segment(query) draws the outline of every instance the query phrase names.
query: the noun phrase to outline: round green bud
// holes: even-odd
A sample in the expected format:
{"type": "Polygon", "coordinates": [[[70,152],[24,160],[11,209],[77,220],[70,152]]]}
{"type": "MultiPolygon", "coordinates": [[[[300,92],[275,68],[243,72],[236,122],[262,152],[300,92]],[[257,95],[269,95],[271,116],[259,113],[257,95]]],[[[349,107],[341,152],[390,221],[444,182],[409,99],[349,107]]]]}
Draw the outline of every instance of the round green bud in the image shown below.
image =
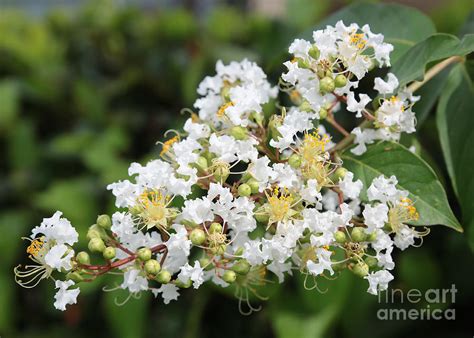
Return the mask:
{"type": "Polygon", "coordinates": [[[335,82],[335,86],[336,88],[340,88],[346,86],[347,82],[347,78],[344,75],[340,74],[338,75],[337,75],[334,82],[335,82]]]}
{"type": "Polygon", "coordinates": [[[296,169],[301,167],[302,161],[301,156],[300,156],[297,154],[293,154],[289,157],[288,162],[288,163],[292,168],[296,169]]]}
{"type": "Polygon", "coordinates": [[[231,128],[230,133],[236,140],[244,140],[248,139],[248,133],[247,129],[241,126],[235,126],[231,128]]]}
{"type": "Polygon", "coordinates": [[[303,101],[299,107],[300,112],[301,111],[305,111],[308,112],[312,111],[312,109],[311,105],[308,101],[304,100],[306,101],[303,101]]]}
{"type": "Polygon", "coordinates": [[[212,234],[213,233],[222,233],[222,225],[220,223],[214,222],[212,222],[208,230],[208,232],[212,234]]]}
{"type": "Polygon", "coordinates": [[[147,261],[151,259],[152,255],[151,249],[144,247],[142,248],[141,248],[137,251],[137,255],[139,259],[143,261],[147,261]]]}
{"type": "Polygon", "coordinates": [[[226,270],[223,275],[222,278],[225,282],[230,283],[236,282],[235,281],[237,276],[235,272],[231,270],[226,270]]]}
{"type": "Polygon", "coordinates": [[[109,247],[111,246],[107,247],[106,247],[103,252],[103,256],[104,258],[109,260],[115,258],[116,254],[116,249],[113,247],[109,247]]]}
{"type": "Polygon", "coordinates": [[[310,64],[305,60],[301,58],[297,58],[297,63],[299,68],[310,68],[310,64]]]}
{"type": "Polygon", "coordinates": [[[341,179],[345,179],[344,178],[348,171],[346,168],[340,167],[335,171],[334,175],[335,181],[338,182],[340,178],[341,179]]]}
{"type": "Polygon", "coordinates": [[[198,228],[194,229],[193,229],[190,234],[189,237],[193,245],[200,245],[204,243],[206,239],[206,234],[202,229],[198,228]]]}
{"type": "Polygon", "coordinates": [[[250,187],[251,189],[251,193],[254,194],[258,193],[259,191],[259,185],[258,181],[252,178],[253,179],[248,180],[247,183],[250,187]]]}
{"type": "Polygon", "coordinates": [[[367,256],[364,260],[366,264],[370,267],[374,267],[377,266],[378,262],[378,261],[375,257],[367,256]]]}
{"type": "Polygon", "coordinates": [[[250,271],[250,265],[248,261],[244,259],[237,261],[232,267],[231,270],[239,274],[245,275],[246,274],[250,271]]]}
{"type": "Polygon", "coordinates": [[[76,283],[78,283],[84,280],[84,278],[80,273],[76,271],[73,271],[66,274],[66,279],[71,280],[72,280],[76,283]]]}
{"type": "Polygon", "coordinates": [[[336,241],[336,242],[341,244],[345,243],[347,239],[346,234],[342,231],[337,231],[334,233],[334,237],[336,241]]]}
{"type": "Polygon", "coordinates": [[[320,56],[320,52],[319,48],[315,45],[314,45],[309,49],[308,53],[312,58],[318,60],[320,56]]]}
{"type": "Polygon", "coordinates": [[[227,245],[225,244],[221,244],[215,247],[211,247],[210,249],[210,252],[215,255],[223,255],[225,252],[227,248],[227,245]]]}
{"type": "Polygon", "coordinates": [[[269,215],[266,213],[261,213],[264,211],[261,209],[256,211],[258,212],[255,214],[254,215],[256,220],[261,223],[268,224],[269,220],[269,215]]]}
{"type": "Polygon", "coordinates": [[[206,171],[208,168],[208,163],[207,159],[203,156],[199,156],[197,160],[196,161],[196,168],[200,171],[206,171]]]}
{"type": "Polygon", "coordinates": [[[156,276],[156,280],[160,283],[165,284],[169,283],[171,279],[171,274],[169,271],[165,270],[161,270],[156,276]]]}
{"type": "Polygon", "coordinates": [[[206,257],[202,257],[204,258],[199,259],[200,266],[205,270],[208,271],[212,269],[213,268],[213,264],[212,264],[210,259],[206,257]]]}
{"type": "Polygon", "coordinates": [[[88,253],[84,251],[80,251],[76,256],[76,261],[81,264],[86,264],[86,265],[90,264],[90,257],[88,253]]]}
{"type": "Polygon", "coordinates": [[[155,259],[151,259],[145,262],[144,266],[145,271],[147,274],[156,275],[160,272],[161,268],[161,267],[160,263],[156,260],[155,259]]]}
{"type": "Polygon", "coordinates": [[[143,208],[139,205],[134,205],[134,206],[129,208],[129,212],[134,216],[136,216],[143,212],[143,208]]]}
{"type": "Polygon", "coordinates": [[[377,234],[374,230],[374,232],[370,233],[367,237],[366,241],[372,242],[376,240],[377,238],[377,234]]]}
{"type": "Polygon", "coordinates": [[[335,84],[334,80],[330,77],[326,76],[320,80],[320,85],[319,83],[320,88],[319,88],[321,93],[326,94],[324,93],[329,93],[333,92],[335,88],[335,84]]]}
{"type": "Polygon", "coordinates": [[[239,196],[246,197],[250,196],[252,192],[252,190],[250,186],[248,184],[244,183],[245,184],[241,184],[238,188],[238,192],[239,196]]]}
{"type": "Polygon", "coordinates": [[[176,279],[174,282],[174,284],[180,288],[186,289],[192,286],[192,283],[191,279],[189,279],[185,282],[183,282],[179,279],[176,279]]]}
{"type": "Polygon", "coordinates": [[[366,240],[367,236],[365,232],[364,228],[360,227],[354,227],[351,233],[351,237],[354,242],[362,242],[366,240]]]}
{"type": "Polygon", "coordinates": [[[88,244],[88,247],[91,252],[103,252],[105,249],[105,245],[104,241],[101,238],[95,237],[91,239],[88,244]]]}
{"type": "Polygon", "coordinates": [[[321,108],[319,112],[319,119],[322,120],[326,119],[328,115],[328,110],[324,108],[321,108]]]}
{"type": "Polygon", "coordinates": [[[98,226],[99,226],[104,229],[110,229],[112,225],[112,222],[110,216],[105,214],[101,214],[103,215],[99,215],[96,222],[98,226]]]}
{"type": "Polygon", "coordinates": [[[89,228],[86,235],[87,239],[91,240],[93,238],[104,238],[105,232],[104,233],[104,229],[100,228],[97,224],[94,224],[89,227],[89,228]]]}
{"type": "Polygon", "coordinates": [[[368,266],[365,262],[359,262],[353,266],[352,271],[354,274],[360,277],[364,277],[368,275],[369,271],[369,267],[368,266]]]}

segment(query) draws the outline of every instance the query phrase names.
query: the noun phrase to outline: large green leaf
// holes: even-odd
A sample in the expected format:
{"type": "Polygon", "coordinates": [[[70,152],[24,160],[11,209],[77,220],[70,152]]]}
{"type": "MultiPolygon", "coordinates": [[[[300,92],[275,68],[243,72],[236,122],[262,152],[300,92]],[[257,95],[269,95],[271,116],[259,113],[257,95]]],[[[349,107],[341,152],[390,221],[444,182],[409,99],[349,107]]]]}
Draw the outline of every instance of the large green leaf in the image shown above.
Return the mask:
{"type": "Polygon", "coordinates": [[[463,56],[474,51],[474,34],[465,35],[461,41],[455,36],[448,34],[443,34],[439,33],[431,36],[411,48],[399,59],[394,63],[391,70],[398,78],[401,87],[414,80],[422,80],[428,63],[444,59],[453,56],[463,56]]]}
{"type": "MultiPolygon", "coordinates": [[[[385,37],[385,41],[394,45],[394,50],[391,54],[392,64],[405,53],[408,49],[436,32],[434,25],[429,17],[415,9],[397,4],[378,4],[354,3],[333,14],[314,28],[317,29],[323,28],[327,25],[334,25],[338,20],[343,20],[345,24],[356,23],[361,26],[368,24],[374,33],[382,33],[385,37]]],[[[304,35],[306,39],[311,37],[311,32],[308,32],[304,35]]]]}
{"type": "MultiPolygon", "coordinates": [[[[453,213],[450,207],[444,190],[435,173],[426,162],[403,146],[397,143],[389,142],[381,142],[376,144],[369,146],[367,152],[360,156],[357,156],[348,151],[342,154],[344,165],[347,169],[353,172],[356,178],[361,179],[366,190],[370,185],[373,179],[381,175],[388,177],[395,175],[398,180],[398,187],[409,192],[409,197],[413,200],[420,215],[419,221],[412,223],[415,225],[432,225],[441,224],[452,228],[458,231],[462,231],[462,228],[453,213]]],[[[364,192],[361,197],[364,201],[368,198],[364,192]]]]}
{"type": "Polygon", "coordinates": [[[474,179],[473,175],[474,155],[474,90],[472,82],[467,73],[463,65],[458,65],[452,71],[447,81],[437,109],[437,124],[442,148],[449,174],[453,184],[454,189],[459,199],[463,214],[463,223],[468,230],[471,247],[474,248],[474,179]]]}

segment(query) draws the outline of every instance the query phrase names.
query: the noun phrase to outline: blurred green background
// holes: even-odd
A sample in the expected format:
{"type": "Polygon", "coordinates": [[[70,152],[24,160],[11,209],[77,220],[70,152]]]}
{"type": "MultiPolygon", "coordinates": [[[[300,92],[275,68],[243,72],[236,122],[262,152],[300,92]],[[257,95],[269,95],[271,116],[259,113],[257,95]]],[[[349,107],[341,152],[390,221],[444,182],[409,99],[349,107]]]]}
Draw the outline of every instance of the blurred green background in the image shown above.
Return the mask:
{"type": "MultiPolygon", "coordinates": [[[[276,84],[290,41],[315,25],[330,13],[346,5],[349,1],[312,0],[186,1],[95,1],[85,4],[79,1],[15,1],[1,0],[0,7],[0,337],[208,337],[398,337],[403,336],[472,337],[474,257],[463,235],[443,227],[434,227],[421,249],[412,248],[396,256],[395,280],[391,286],[405,289],[449,288],[454,283],[458,289],[455,321],[381,321],[376,318],[377,298],[366,294],[366,282],[346,274],[320,287],[329,289],[326,294],[304,290],[301,278],[288,279],[283,286],[272,285],[267,289],[271,299],[263,304],[263,310],[246,317],[239,313],[236,299],[211,287],[183,291],[178,301],[167,306],[146,296],[118,308],[114,303],[115,298],[123,299],[123,294],[101,292],[104,281],[82,287],[79,303],[63,313],[53,309],[53,283],[46,282],[32,290],[22,289],[13,282],[13,266],[26,261],[25,244],[19,237],[29,234],[30,229],[56,210],[62,210],[83,235],[98,213],[113,211],[113,200],[104,187],[109,183],[126,177],[129,163],[156,157],[159,150],[155,143],[167,129],[180,127],[185,117],[178,113],[184,107],[191,107],[196,97],[196,86],[204,76],[213,73],[216,60],[240,60],[245,57],[257,61],[276,84]]],[[[417,7],[432,17],[439,32],[458,34],[461,30],[474,32],[474,25],[462,25],[469,17],[473,23],[472,1],[407,1],[401,2],[417,7]]],[[[421,142],[435,165],[444,168],[432,113],[418,132],[421,142]]],[[[446,172],[440,169],[454,209],[459,212],[446,172]]]]}

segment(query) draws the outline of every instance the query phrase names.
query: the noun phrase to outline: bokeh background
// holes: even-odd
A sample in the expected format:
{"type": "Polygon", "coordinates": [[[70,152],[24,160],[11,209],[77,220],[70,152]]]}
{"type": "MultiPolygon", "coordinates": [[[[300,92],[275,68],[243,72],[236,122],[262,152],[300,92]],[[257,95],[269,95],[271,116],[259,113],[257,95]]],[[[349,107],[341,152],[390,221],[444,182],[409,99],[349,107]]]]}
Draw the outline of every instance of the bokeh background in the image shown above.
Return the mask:
{"type": "MultiPolygon", "coordinates": [[[[366,294],[366,282],[346,274],[320,287],[328,293],[304,290],[301,278],[288,279],[284,286],[270,285],[267,290],[270,300],[262,303],[262,311],[244,317],[239,313],[236,299],[228,293],[210,287],[183,291],[178,301],[166,306],[160,301],[144,296],[121,307],[114,305],[115,298],[123,299],[125,294],[101,292],[102,286],[116,282],[107,280],[84,286],[78,304],[64,313],[53,309],[53,283],[44,282],[34,290],[24,290],[13,282],[13,266],[25,261],[25,243],[19,239],[44,218],[61,209],[83,235],[97,214],[113,211],[113,200],[104,187],[109,183],[126,177],[130,161],[145,161],[158,155],[159,149],[155,144],[167,129],[180,127],[185,117],[178,112],[184,107],[191,107],[196,97],[196,86],[205,75],[213,73],[216,60],[240,60],[245,57],[257,61],[276,84],[290,41],[313,27],[330,13],[350,3],[350,1],[312,0],[277,0],[219,1],[215,0],[109,1],[54,1],[0,0],[0,334],[1,338],[20,337],[187,337],[402,337],[472,337],[474,330],[472,324],[474,301],[473,277],[474,257],[463,235],[443,227],[433,227],[422,248],[408,250],[396,256],[395,280],[391,286],[403,289],[449,288],[454,283],[459,291],[455,303],[432,305],[456,308],[456,321],[381,321],[376,318],[377,298],[366,294]]],[[[455,34],[474,30],[473,0],[406,0],[398,2],[416,7],[430,16],[440,31],[455,34]]],[[[437,169],[448,191],[454,210],[459,213],[444,166],[432,113],[418,132],[421,145],[430,151],[425,155],[437,169]]]]}

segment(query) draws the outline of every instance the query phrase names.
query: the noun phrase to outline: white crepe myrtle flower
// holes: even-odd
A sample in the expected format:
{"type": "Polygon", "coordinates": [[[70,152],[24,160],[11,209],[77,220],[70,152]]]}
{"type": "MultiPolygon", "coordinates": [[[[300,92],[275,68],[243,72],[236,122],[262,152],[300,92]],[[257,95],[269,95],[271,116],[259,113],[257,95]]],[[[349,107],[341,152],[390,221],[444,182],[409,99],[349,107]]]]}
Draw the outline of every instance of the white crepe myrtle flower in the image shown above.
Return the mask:
{"type": "Polygon", "coordinates": [[[369,284],[368,292],[374,295],[377,295],[379,291],[383,291],[387,289],[388,287],[388,283],[394,279],[392,278],[394,278],[392,274],[386,270],[381,270],[374,272],[365,277],[368,280],[369,284]]]}
{"type": "Polygon", "coordinates": [[[55,301],[54,303],[54,307],[59,310],[64,311],[66,310],[66,305],[76,304],[77,300],[77,296],[78,296],[80,292],[79,288],[69,289],[76,284],[71,280],[64,281],[56,280],[55,285],[58,290],[54,297],[55,301]]]}
{"type": "Polygon", "coordinates": [[[374,294],[387,288],[395,263],[392,257],[395,251],[419,245],[427,231],[413,226],[422,220],[408,192],[399,188],[397,176],[377,176],[370,182],[357,170],[350,171],[345,155],[348,150],[357,156],[364,154],[374,142],[385,141],[397,142],[403,133],[415,132],[416,119],[412,109],[418,98],[405,88],[399,89],[399,80],[390,72],[384,79],[375,77],[374,88],[379,95],[373,99],[359,86],[372,68],[389,66],[392,46],[384,41],[383,35],[370,32],[370,27],[340,22],[314,32],[312,41],[297,39],[289,46],[290,60],[284,63],[286,70],[281,76],[278,87],[271,85],[262,69],[256,63],[246,60],[226,64],[218,60],[215,75],[204,78],[197,88],[199,96],[190,115],[182,127],[165,133],[166,140],[159,142],[159,156],[143,164],[134,162],[129,165],[128,177],[107,186],[115,198],[116,211],[110,215],[99,215],[87,232],[87,249],[76,253],[73,246],[78,240],[78,233],[59,211],[33,229],[27,252],[36,265],[15,268],[16,281],[24,287],[33,287],[44,279],[65,276],[56,280],[55,306],[63,311],[67,304],[74,304],[79,292],[74,283],[86,283],[107,274],[122,274],[124,280],[113,289],[125,289],[129,294],[126,300],[149,291],[166,304],[179,298],[180,288],[200,288],[205,282],[221,287],[234,286],[240,304],[250,304],[250,295],[263,299],[260,293],[268,282],[284,283],[285,278],[300,273],[317,284],[319,278],[337,278],[344,268],[369,281],[368,292],[374,294]],[[342,114],[366,120],[349,133],[339,121],[342,114]],[[276,102],[278,89],[290,99],[276,102]]]}

